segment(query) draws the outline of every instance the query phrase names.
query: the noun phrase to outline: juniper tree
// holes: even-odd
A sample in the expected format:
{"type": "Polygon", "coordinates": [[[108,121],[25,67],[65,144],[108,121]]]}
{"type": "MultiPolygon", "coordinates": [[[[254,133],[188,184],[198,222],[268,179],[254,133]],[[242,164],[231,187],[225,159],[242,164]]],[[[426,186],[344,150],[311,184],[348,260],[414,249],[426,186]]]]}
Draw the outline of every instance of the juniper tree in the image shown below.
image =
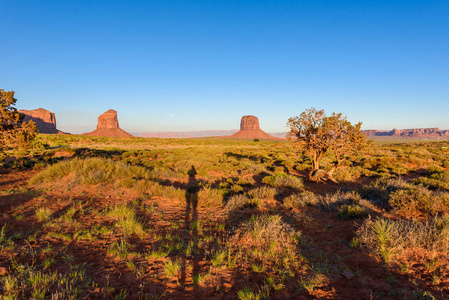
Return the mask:
{"type": "Polygon", "coordinates": [[[37,134],[37,129],[36,125],[33,121],[23,122],[25,115],[18,112],[16,108],[14,107],[17,101],[14,97],[14,91],[5,91],[0,88],[0,151],[2,152],[9,148],[13,148],[26,149],[30,147],[32,142],[37,134]]]}
{"type": "Polygon", "coordinates": [[[367,144],[366,137],[361,131],[361,122],[353,125],[340,113],[334,113],[330,116],[326,116],[324,110],[317,110],[313,108],[307,109],[298,116],[293,117],[289,119],[287,125],[290,129],[288,136],[289,140],[295,144],[303,155],[310,155],[312,162],[312,167],[309,173],[309,180],[314,181],[319,181],[328,179],[332,181],[337,182],[333,177],[333,173],[349,155],[362,148],[367,144]],[[323,157],[330,150],[335,157],[335,161],[330,170],[326,172],[320,168],[320,162],[323,157]]]}

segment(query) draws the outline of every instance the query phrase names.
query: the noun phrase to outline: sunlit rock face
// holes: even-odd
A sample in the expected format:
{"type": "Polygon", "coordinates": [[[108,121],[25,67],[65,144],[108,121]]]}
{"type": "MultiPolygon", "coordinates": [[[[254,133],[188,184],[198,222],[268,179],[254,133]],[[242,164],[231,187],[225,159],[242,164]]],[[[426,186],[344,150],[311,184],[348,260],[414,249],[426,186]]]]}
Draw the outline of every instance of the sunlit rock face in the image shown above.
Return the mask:
{"type": "Polygon", "coordinates": [[[240,125],[240,130],[256,130],[260,129],[259,122],[258,118],[254,116],[250,115],[247,115],[242,117],[240,125]]]}
{"type": "Polygon", "coordinates": [[[278,140],[279,138],[274,137],[266,133],[260,129],[259,121],[257,117],[251,115],[247,115],[242,117],[240,124],[240,131],[230,136],[230,138],[243,139],[251,139],[272,140],[278,140]]]}
{"type": "Polygon", "coordinates": [[[119,128],[119,125],[117,115],[117,111],[110,109],[104,113],[99,116],[98,119],[97,129],[115,129],[119,128]]]}
{"type": "Polygon", "coordinates": [[[19,112],[25,115],[23,122],[27,122],[31,120],[35,122],[38,129],[39,133],[54,134],[61,132],[56,128],[56,121],[55,114],[43,108],[31,110],[19,110],[19,112]]]}
{"type": "Polygon", "coordinates": [[[115,137],[132,137],[132,135],[121,129],[118,122],[117,111],[110,109],[98,117],[97,129],[92,132],[83,134],[86,135],[96,136],[115,137]]]}

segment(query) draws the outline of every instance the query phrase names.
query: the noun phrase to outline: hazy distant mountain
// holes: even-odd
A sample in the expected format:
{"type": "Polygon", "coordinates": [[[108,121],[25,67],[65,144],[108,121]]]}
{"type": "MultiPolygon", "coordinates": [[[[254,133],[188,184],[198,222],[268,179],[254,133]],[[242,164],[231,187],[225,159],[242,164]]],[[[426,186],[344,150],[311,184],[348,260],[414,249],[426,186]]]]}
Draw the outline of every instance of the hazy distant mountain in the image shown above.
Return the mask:
{"type": "MultiPolygon", "coordinates": [[[[391,137],[414,138],[428,138],[436,137],[449,138],[449,130],[441,130],[438,128],[417,128],[413,129],[404,129],[402,130],[394,129],[390,131],[376,130],[361,130],[369,137],[391,137]]],[[[205,137],[228,136],[233,135],[240,130],[235,129],[230,130],[210,130],[200,131],[178,132],[154,132],[132,133],[135,135],[141,137],[173,138],[188,138],[205,137]]],[[[269,133],[271,136],[285,139],[287,136],[287,132],[280,132],[276,133],[269,133]]]]}
{"type": "MultiPolygon", "coordinates": [[[[131,133],[134,135],[140,137],[144,137],[167,138],[192,138],[207,137],[228,136],[233,135],[240,130],[235,129],[230,130],[210,130],[200,131],[178,132],[151,132],[131,133]]],[[[286,138],[287,133],[269,133],[270,136],[281,138],[286,138]]]]}
{"type": "Polygon", "coordinates": [[[148,132],[138,133],[137,136],[142,137],[146,137],[167,138],[188,138],[203,137],[207,137],[222,136],[231,135],[237,132],[239,130],[235,129],[231,129],[233,130],[212,130],[200,131],[178,132],[148,132]]]}
{"type": "Polygon", "coordinates": [[[287,137],[287,132],[282,132],[280,133],[268,133],[272,136],[284,139],[288,138],[287,137]]]}

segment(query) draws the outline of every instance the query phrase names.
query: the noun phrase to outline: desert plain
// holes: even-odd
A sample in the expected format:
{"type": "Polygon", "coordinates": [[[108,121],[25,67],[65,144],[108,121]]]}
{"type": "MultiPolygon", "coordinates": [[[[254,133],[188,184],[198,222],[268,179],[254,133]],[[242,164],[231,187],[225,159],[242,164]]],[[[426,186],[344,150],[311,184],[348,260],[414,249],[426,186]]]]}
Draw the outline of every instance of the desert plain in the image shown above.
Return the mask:
{"type": "MultiPolygon", "coordinates": [[[[365,150],[350,157],[333,175],[338,182],[308,182],[307,175],[311,162],[307,156],[299,155],[293,144],[284,140],[245,140],[220,138],[172,139],[39,134],[37,140],[42,147],[25,153],[15,152],[5,157],[0,169],[0,258],[1,294],[4,299],[445,299],[449,296],[449,262],[447,257],[449,246],[449,141],[415,141],[403,143],[374,142],[365,150]]],[[[322,168],[330,168],[333,158],[329,152],[323,159],[322,168]]]]}

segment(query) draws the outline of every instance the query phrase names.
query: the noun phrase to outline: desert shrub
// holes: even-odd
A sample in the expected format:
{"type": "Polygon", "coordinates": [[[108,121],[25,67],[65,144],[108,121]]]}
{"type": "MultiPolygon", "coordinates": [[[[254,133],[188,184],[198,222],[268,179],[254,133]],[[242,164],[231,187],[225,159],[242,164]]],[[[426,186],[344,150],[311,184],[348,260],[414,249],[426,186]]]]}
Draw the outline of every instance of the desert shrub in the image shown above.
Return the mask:
{"type": "Polygon", "coordinates": [[[295,176],[288,175],[284,173],[278,173],[276,174],[271,176],[267,176],[263,178],[262,182],[273,187],[287,187],[295,189],[300,189],[304,187],[303,183],[301,179],[295,176]]]}
{"type": "Polygon", "coordinates": [[[259,198],[248,198],[247,196],[243,195],[239,194],[241,195],[236,195],[231,197],[228,201],[225,207],[228,210],[237,210],[246,207],[258,207],[262,204],[259,198]]]}
{"type": "Polygon", "coordinates": [[[157,182],[149,180],[140,180],[136,183],[135,187],[137,190],[141,195],[154,196],[162,196],[164,192],[164,187],[157,182]]]}
{"type": "Polygon", "coordinates": [[[44,222],[50,220],[52,213],[50,209],[46,207],[41,207],[37,209],[35,211],[37,219],[41,222],[44,222]]]}
{"type": "Polygon", "coordinates": [[[276,190],[277,189],[264,186],[263,187],[259,187],[248,191],[248,196],[252,198],[265,199],[271,199],[275,197],[276,193],[276,190]]]}
{"type": "Polygon", "coordinates": [[[438,192],[433,192],[424,187],[417,187],[413,188],[397,190],[389,194],[389,204],[393,209],[406,215],[412,215],[417,213],[421,213],[434,215],[440,213],[445,213],[449,211],[449,193],[437,191],[438,192]]]}
{"type": "Polygon", "coordinates": [[[239,186],[241,185],[236,184],[232,186],[230,190],[233,194],[235,194],[242,193],[243,191],[243,187],[239,186]]]}
{"type": "Polygon", "coordinates": [[[379,206],[385,207],[389,206],[389,194],[394,191],[400,189],[407,189],[413,187],[404,180],[400,178],[395,179],[381,179],[377,180],[369,185],[370,186],[365,186],[359,191],[361,196],[366,199],[379,206]]]}
{"type": "Polygon", "coordinates": [[[259,174],[267,171],[265,167],[263,165],[257,164],[249,164],[243,168],[240,173],[241,175],[252,174],[259,174]]]}
{"type": "Polygon", "coordinates": [[[107,159],[95,158],[80,159],[76,158],[71,160],[62,161],[49,167],[32,178],[30,180],[30,184],[34,185],[52,182],[56,182],[68,177],[70,175],[69,181],[75,184],[93,185],[102,183],[103,184],[110,184],[114,183],[119,186],[124,185],[130,185],[130,179],[133,183],[140,179],[149,179],[151,176],[143,167],[131,166],[118,162],[107,159]]]}
{"type": "Polygon", "coordinates": [[[236,183],[241,186],[251,186],[255,184],[256,183],[254,179],[253,178],[249,178],[243,179],[245,178],[240,178],[236,183]]]}
{"type": "Polygon", "coordinates": [[[281,216],[277,215],[263,215],[251,219],[243,224],[241,226],[236,232],[233,238],[236,244],[248,248],[258,249],[267,253],[268,254],[284,253],[289,250],[293,250],[297,242],[298,237],[300,234],[290,227],[287,223],[283,222],[281,216]]]}
{"type": "Polygon", "coordinates": [[[125,204],[121,204],[123,205],[118,205],[113,207],[107,212],[107,216],[111,217],[117,220],[115,225],[121,229],[125,235],[135,234],[140,235],[144,234],[145,231],[142,225],[136,216],[135,207],[125,204]]]}
{"type": "Polygon", "coordinates": [[[183,202],[187,201],[186,200],[185,190],[178,188],[174,186],[161,186],[161,195],[166,198],[171,199],[175,199],[180,200],[183,202]]]}
{"type": "Polygon", "coordinates": [[[334,178],[338,181],[351,181],[355,178],[357,178],[351,173],[351,169],[347,167],[339,167],[341,168],[337,168],[334,173],[334,178]]]}
{"type": "MultiPolygon", "coordinates": [[[[449,191],[449,171],[444,171],[438,168],[439,170],[437,171],[434,169],[432,174],[428,177],[422,177],[414,180],[415,185],[416,184],[421,184],[429,188],[434,189],[438,189],[445,190],[449,191]]],[[[430,168],[429,166],[429,170],[430,172],[430,168]]]]}
{"type": "Polygon", "coordinates": [[[204,186],[198,193],[198,205],[208,207],[218,207],[223,205],[223,194],[220,190],[211,188],[210,186],[204,186]]]}
{"type": "Polygon", "coordinates": [[[214,257],[215,265],[222,265],[226,260],[226,256],[228,266],[235,265],[236,260],[240,260],[254,262],[252,266],[253,270],[263,270],[267,268],[279,269],[294,275],[295,270],[301,265],[301,260],[296,258],[297,244],[301,237],[301,233],[296,231],[289,225],[282,220],[281,216],[277,215],[265,215],[253,216],[249,220],[240,225],[226,242],[223,249],[219,250],[214,257]]]}
{"type": "MultiPolygon", "coordinates": [[[[392,208],[395,211],[405,215],[428,214],[434,215],[440,213],[445,213],[449,211],[449,193],[442,191],[432,191],[423,186],[411,184],[399,178],[397,179],[379,180],[367,187],[362,188],[360,192],[363,197],[380,206],[392,208]]],[[[422,182],[415,179],[415,183],[422,182]]],[[[435,173],[439,175],[444,173],[435,173]]]]}
{"type": "Polygon", "coordinates": [[[441,166],[445,168],[449,168],[449,159],[445,159],[441,161],[441,166]]]}
{"type": "Polygon", "coordinates": [[[362,199],[359,194],[353,191],[349,192],[343,192],[339,190],[335,193],[329,193],[324,196],[319,198],[321,206],[326,209],[332,210],[342,205],[358,204],[362,202],[363,202],[362,199]]]}
{"type": "Polygon", "coordinates": [[[34,266],[27,264],[13,264],[13,269],[8,275],[2,276],[0,280],[2,287],[2,299],[47,299],[52,297],[58,299],[78,299],[87,296],[86,292],[93,281],[89,276],[86,276],[86,270],[84,265],[71,265],[67,272],[50,271],[40,270],[34,266]]]}
{"type": "Polygon", "coordinates": [[[339,209],[338,214],[341,219],[346,220],[357,218],[362,218],[368,216],[369,212],[366,208],[363,207],[356,204],[350,204],[352,205],[344,204],[339,209]]]}
{"type": "MultiPolygon", "coordinates": [[[[361,177],[362,175],[367,176],[372,176],[376,173],[375,172],[365,169],[360,166],[350,166],[348,167],[342,168],[344,167],[338,168],[336,169],[334,173],[334,178],[338,181],[353,181],[353,180],[361,177]]],[[[346,161],[344,162],[348,162],[350,161],[346,161]]]]}
{"type": "Polygon", "coordinates": [[[311,164],[310,162],[308,163],[300,163],[295,165],[294,168],[297,171],[302,172],[300,171],[305,171],[311,168],[311,164]]]}
{"type": "Polygon", "coordinates": [[[361,246],[371,252],[375,253],[388,262],[396,255],[400,255],[409,249],[416,248],[422,248],[431,251],[440,251],[447,254],[449,250],[449,219],[445,218],[436,218],[431,221],[423,223],[419,223],[411,221],[395,221],[383,218],[374,219],[368,218],[357,231],[357,236],[361,246]]]}
{"type": "Polygon", "coordinates": [[[282,161],[281,159],[281,162],[285,167],[287,170],[293,170],[293,169],[295,165],[295,161],[290,159],[283,159],[282,161]]]}
{"type": "Polygon", "coordinates": [[[289,208],[296,209],[302,208],[304,207],[318,204],[319,202],[319,197],[312,192],[306,191],[297,194],[293,194],[288,197],[284,199],[283,206],[284,208],[291,209],[289,208]]]}
{"type": "Polygon", "coordinates": [[[107,252],[109,254],[122,258],[126,258],[131,254],[130,251],[130,245],[126,240],[122,239],[119,241],[114,241],[109,248],[107,252]]]}
{"type": "Polygon", "coordinates": [[[434,165],[433,165],[428,167],[428,170],[431,174],[436,173],[440,173],[444,171],[439,167],[434,165]]]}

